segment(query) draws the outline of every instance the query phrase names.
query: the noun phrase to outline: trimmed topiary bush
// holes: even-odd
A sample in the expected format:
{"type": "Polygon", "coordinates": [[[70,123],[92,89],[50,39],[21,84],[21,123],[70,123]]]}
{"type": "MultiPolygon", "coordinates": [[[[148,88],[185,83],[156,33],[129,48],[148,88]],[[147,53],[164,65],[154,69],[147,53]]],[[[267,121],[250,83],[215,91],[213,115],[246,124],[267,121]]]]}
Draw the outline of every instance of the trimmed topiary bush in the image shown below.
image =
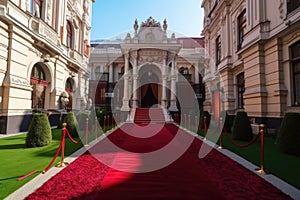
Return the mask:
{"type": "Polygon", "coordinates": [[[47,115],[44,113],[35,113],[31,121],[26,139],[26,147],[40,147],[45,146],[50,144],[52,140],[52,136],[50,124],[47,115]]]}
{"type": "Polygon", "coordinates": [[[222,119],[224,124],[223,125],[223,132],[225,132],[225,129],[228,134],[231,130],[231,126],[229,121],[229,117],[227,113],[228,112],[224,110],[220,113],[222,114],[220,115],[225,117],[225,121],[224,123],[224,119],[222,119]]]}
{"type": "Polygon", "coordinates": [[[300,113],[286,113],[279,129],[279,131],[276,140],[277,147],[278,147],[280,151],[287,153],[296,155],[300,155],[300,132],[299,134],[300,126],[300,113]]]}
{"type": "Polygon", "coordinates": [[[67,123],[67,127],[66,127],[72,137],[78,137],[77,126],[77,121],[75,116],[73,112],[68,112],[66,118],[65,116],[64,122],[67,123]]]}
{"type": "Polygon", "coordinates": [[[253,137],[252,129],[246,112],[242,111],[238,111],[234,119],[232,130],[233,135],[233,139],[244,141],[251,141],[253,137]]]}

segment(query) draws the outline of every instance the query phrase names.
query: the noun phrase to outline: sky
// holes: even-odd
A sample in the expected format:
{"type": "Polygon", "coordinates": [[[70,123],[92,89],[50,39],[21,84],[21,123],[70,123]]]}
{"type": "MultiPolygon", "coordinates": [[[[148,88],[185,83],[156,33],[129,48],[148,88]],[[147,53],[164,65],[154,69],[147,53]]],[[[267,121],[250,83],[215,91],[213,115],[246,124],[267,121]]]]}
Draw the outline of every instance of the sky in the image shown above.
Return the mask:
{"type": "Polygon", "coordinates": [[[139,24],[147,20],[151,16],[157,21],[163,24],[163,21],[166,17],[168,24],[168,30],[182,36],[195,37],[200,37],[201,31],[203,27],[203,15],[204,11],[201,7],[202,0],[97,0],[93,4],[92,17],[91,40],[102,39],[109,39],[117,37],[121,34],[124,35],[128,32],[132,32],[135,19],[137,19],[139,24]]]}

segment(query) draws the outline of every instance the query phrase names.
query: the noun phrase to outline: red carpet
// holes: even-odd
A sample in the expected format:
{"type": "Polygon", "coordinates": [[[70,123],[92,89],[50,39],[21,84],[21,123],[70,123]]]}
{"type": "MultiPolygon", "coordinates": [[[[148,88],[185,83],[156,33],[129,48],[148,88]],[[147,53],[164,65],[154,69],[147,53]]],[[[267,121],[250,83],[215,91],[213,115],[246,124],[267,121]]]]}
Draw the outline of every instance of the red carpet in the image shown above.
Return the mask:
{"type": "MultiPolygon", "coordinates": [[[[100,142],[93,148],[92,152],[101,158],[106,163],[111,163],[112,166],[123,167],[129,170],[128,171],[143,167],[143,159],[137,156],[133,157],[133,154],[116,152],[115,149],[103,150],[105,143],[109,140],[123,149],[133,152],[146,153],[161,149],[163,146],[171,144],[174,138],[176,139],[179,134],[184,134],[183,140],[186,142],[190,140],[193,141],[191,146],[182,156],[169,166],[152,172],[142,173],[134,173],[118,171],[103,164],[89,153],[84,154],[62,171],[47,182],[35,192],[26,199],[126,199],[218,199],[290,199],[286,195],[261,178],[215,150],[213,150],[203,159],[198,159],[198,153],[202,142],[181,130],[177,133],[177,127],[171,124],[167,124],[163,127],[159,127],[159,131],[155,136],[150,130],[157,130],[159,125],[155,124],[148,125],[143,128],[133,124],[126,124],[108,137],[100,142]],[[134,135],[140,134],[144,136],[143,138],[137,138],[124,132],[133,131],[139,130],[134,135]]],[[[171,145],[175,153],[182,145],[179,140],[171,145]]],[[[150,163],[154,165],[158,163],[150,163]]]]}

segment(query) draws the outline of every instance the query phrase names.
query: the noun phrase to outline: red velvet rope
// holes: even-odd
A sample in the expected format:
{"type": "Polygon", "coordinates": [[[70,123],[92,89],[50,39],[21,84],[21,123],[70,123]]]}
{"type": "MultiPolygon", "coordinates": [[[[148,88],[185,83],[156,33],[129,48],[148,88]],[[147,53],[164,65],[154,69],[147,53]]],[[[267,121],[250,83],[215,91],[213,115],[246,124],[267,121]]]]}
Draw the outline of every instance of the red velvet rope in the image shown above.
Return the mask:
{"type": "Polygon", "coordinates": [[[233,145],[238,147],[243,148],[247,147],[253,144],[257,141],[260,136],[260,134],[257,134],[255,138],[249,143],[243,145],[235,143],[226,131],[225,127],[224,130],[226,136],[233,145]]]}
{"type": "Polygon", "coordinates": [[[49,164],[43,171],[43,173],[47,172],[49,169],[53,164],[56,159],[57,158],[60,151],[64,142],[63,138],[65,137],[65,132],[63,132],[62,139],[55,155],[52,160],[49,164]]]}
{"type": "Polygon", "coordinates": [[[78,144],[80,142],[75,140],[74,140],[67,129],[65,129],[67,134],[69,138],[73,143],[78,144]]]}

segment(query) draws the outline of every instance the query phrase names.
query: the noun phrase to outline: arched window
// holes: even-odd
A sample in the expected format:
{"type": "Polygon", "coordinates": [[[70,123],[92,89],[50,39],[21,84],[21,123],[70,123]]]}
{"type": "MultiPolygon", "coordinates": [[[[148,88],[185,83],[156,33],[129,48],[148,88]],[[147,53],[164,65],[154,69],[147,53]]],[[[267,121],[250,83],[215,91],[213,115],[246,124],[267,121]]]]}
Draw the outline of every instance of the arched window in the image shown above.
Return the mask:
{"type": "Polygon", "coordinates": [[[42,80],[46,80],[45,78],[45,74],[42,68],[39,64],[35,64],[32,70],[31,75],[31,79],[42,80]]]}
{"type": "Polygon", "coordinates": [[[293,79],[292,82],[292,105],[295,106],[300,106],[300,41],[298,41],[290,47],[291,66],[292,78],[293,79]]]}
{"type": "Polygon", "coordinates": [[[183,77],[189,82],[193,81],[192,80],[192,76],[189,72],[189,69],[186,67],[182,67],[179,69],[179,73],[182,74],[183,77]]]}
{"type": "Polygon", "coordinates": [[[30,82],[32,86],[33,89],[32,94],[32,108],[37,109],[44,109],[45,99],[45,92],[47,85],[48,87],[48,81],[47,83],[45,73],[42,67],[39,63],[38,63],[34,65],[34,66],[31,73],[30,82]]]}
{"type": "Polygon", "coordinates": [[[183,75],[185,75],[189,74],[189,72],[188,68],[182,67],[179,69],[179,73],[183,75]]]}
{"type": "Polygon", "coordinates": [[[124,67],[125,66],[121,67],[120,72],[118,74],[118,78],[121,79],[124,74],[125,70],[124,67]]]}
{"type": "Polygon", "coordinates": [[[67,22],[66,27],[67,31],[67,35],[66,46],[70,48],[72,48],[73,40],[73,32],[71,23],[68,21],[67,22]]]}
{"type": "Polygon", "coordinates": [[[66,82],[65,91],[69,93],[72,93],[73,92],[73,88],[72,83],[69,77],[66,82]]]}

